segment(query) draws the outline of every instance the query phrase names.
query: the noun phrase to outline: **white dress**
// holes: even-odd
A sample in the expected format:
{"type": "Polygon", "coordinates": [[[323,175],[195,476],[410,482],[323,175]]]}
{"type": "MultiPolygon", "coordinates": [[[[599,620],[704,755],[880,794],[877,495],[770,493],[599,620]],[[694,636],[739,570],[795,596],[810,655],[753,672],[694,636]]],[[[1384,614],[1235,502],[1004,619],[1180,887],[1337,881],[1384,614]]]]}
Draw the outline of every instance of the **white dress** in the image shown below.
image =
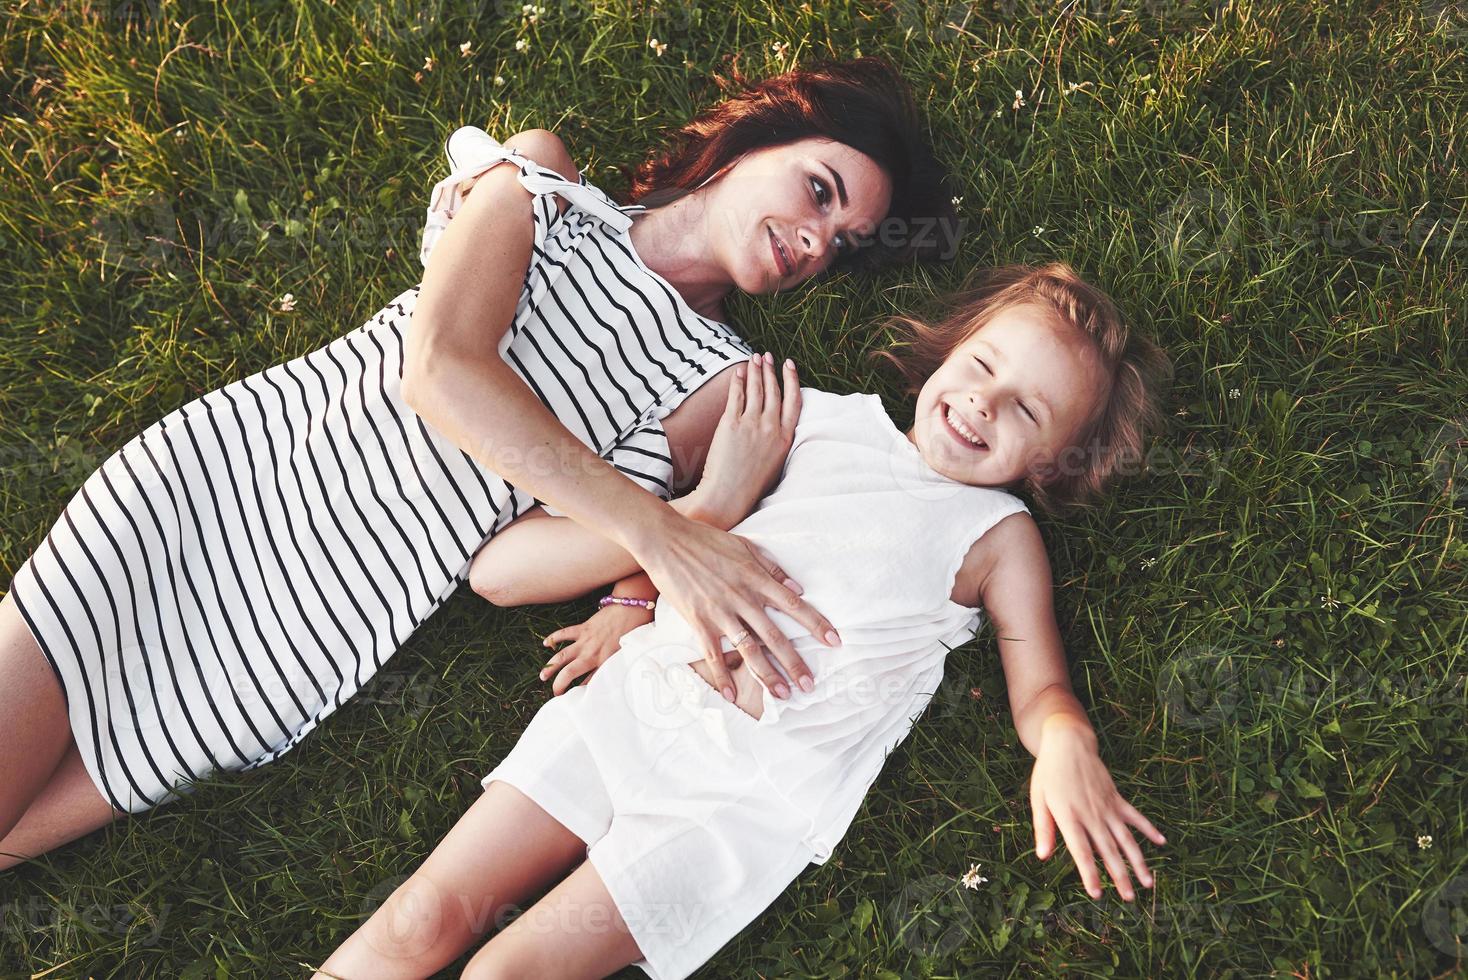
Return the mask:
{"type": "Polygon", "coordinates": [[[939,685],[947,652],[974,636],[980,612],[949,599],[956,575],[973,542],[1001,519],[1028,508],[1005,491],[963,485],[934,472],[885,412],[875,394],[838,395],[806,388],[795,437],[779,484],[734,531],[762,547],[803,587],[806,600],[830,619],[844,643],[829,649],[782,612],[769,611],[814,673],[815,690],[780,701],[767,691],[759,720],[728,703],[688,665],[701,659],[686,621],[668,604],[658,604],[655,620],[623,636],[621,647],[588,681],[544,705],[505,760],[483,779],[514,784],[589,844],[588,857],[613,896],[645,958],[637,964],[652,977],[668,980],[690,974],[767,907],[808,863],[824,864],[847,828],[890,751],[902,740],[939,685]]]}
{"type": "MultiPolygon", "coordinates": [[[[288,752],[357,691],[464,582],[477,549],[536,502],[464,452],[410,409],[400,396],[404,349],[420,288],[414,285],[363,324],[315,351],[228,384],[181,406],[127,442],[89,476],[9,587],[23,617],[60,680],[80,757],[101,794],[118,810],[137,812],[172,799],[205,773],[255,768],[288,752]]],[[[449,139],[450,174],[433,188],[420,255],[424,261],[461,199],[460,183],[502,162],[514,166],[533,197],[533,251],[512,322],[499,347],[504,359],[575,436],[635,481],[666,499],[672,467],[660,419],[719,370],[747,358],[751,349],[726,325],[700,316],[635,254],[628,233],[639,206],[621,207],[589,184],[571,182],[503,147],[481,130],[465,126],[449,139]]]]}

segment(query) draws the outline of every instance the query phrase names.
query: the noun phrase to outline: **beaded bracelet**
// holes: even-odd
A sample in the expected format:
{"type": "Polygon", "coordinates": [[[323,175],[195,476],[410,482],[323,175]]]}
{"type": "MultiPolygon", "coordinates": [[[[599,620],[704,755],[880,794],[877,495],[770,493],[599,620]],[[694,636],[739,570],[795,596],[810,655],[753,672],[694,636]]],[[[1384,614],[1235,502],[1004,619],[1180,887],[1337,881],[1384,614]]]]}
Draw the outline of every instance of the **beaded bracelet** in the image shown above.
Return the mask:
{"type": "Polygon", "coordinates": [[[604,607],[610,604],[617,604],[625,606],[640,606],[652,613],[655,609],[656,600],[622,597],[609,595],[599,599],[599,607],[604,607]]]}

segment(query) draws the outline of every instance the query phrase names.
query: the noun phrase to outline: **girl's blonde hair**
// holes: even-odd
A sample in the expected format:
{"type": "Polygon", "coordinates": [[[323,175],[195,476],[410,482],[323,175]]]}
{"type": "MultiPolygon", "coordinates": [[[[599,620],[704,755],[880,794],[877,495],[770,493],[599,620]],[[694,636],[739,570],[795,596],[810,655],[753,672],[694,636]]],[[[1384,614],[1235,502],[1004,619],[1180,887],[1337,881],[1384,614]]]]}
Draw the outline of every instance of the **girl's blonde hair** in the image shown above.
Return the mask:
{"type": "Polygon", "coordinates": [[[1091,338],[1110,382],[1103,402],[1073,448],[1081,450],[1079,461],[1069,449],[1056,464],[1025,478],[1022,485],[1041,509],[1050,513],[1093,504],[1115,480],[1140,463],[1149,437],[1162,427],[1161,392],[1172,379],[1172,364],[1164,351],[1147,337],[1132,333],[1108,295],[1082,279],[1068,264],[1053,263],[1042,266],[1010,265],[982,271],[948,301],[951,312],[935,324],[899,314],[885,325],[902,336],[894,350],[878,350],[871,355],[892,364],[903,378],[908,395],[916,396],[929,376],[960,346],[1002,310],[1020,304],[1039,306],[1091,338]]]}

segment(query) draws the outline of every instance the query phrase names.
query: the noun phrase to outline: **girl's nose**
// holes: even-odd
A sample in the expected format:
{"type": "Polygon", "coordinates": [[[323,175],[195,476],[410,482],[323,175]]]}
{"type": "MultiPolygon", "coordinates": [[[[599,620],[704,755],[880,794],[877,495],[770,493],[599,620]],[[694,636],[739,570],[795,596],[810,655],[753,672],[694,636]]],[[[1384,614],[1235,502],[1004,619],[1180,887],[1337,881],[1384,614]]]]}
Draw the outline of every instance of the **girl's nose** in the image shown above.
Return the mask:
{"type": "Polygon", "coordinates": [[[976,395],[971,393],[968,397],[969,401],[982,416],[987,419],[990,416],[987,399],[979,399],[976,395]]]}

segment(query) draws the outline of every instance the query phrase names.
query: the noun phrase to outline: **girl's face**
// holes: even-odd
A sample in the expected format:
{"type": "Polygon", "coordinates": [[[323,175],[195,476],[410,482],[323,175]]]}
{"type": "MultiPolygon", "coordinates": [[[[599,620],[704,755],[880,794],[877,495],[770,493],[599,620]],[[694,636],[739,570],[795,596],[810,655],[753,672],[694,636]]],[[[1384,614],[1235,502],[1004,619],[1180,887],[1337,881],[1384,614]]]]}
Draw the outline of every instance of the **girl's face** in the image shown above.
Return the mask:
{"type": "Polygon", "coordinates": [[[855,248],[857,236],[871,236],[890,208],[892,180],[870,157],[840,142],[809,137],[792,143],[755,150],[744,155],[708,187],[706,210],[710,252],[735,286],[751,294],[766,294],[791,288],[827,268],[838,257],[855,248]]]}
{"type": "Polygon", "coordinates": [[[1063,449],[1074,444],[1100,404],[1107,383],[1098,353],[1089,337],[1036,306],[1025,304],[1004,308],[964,341],[925,382],[919,395],[914,424],[908,435],[932,469],[954,480],[974,486],[1010,486],[1057,463],[1063,449]]]}

